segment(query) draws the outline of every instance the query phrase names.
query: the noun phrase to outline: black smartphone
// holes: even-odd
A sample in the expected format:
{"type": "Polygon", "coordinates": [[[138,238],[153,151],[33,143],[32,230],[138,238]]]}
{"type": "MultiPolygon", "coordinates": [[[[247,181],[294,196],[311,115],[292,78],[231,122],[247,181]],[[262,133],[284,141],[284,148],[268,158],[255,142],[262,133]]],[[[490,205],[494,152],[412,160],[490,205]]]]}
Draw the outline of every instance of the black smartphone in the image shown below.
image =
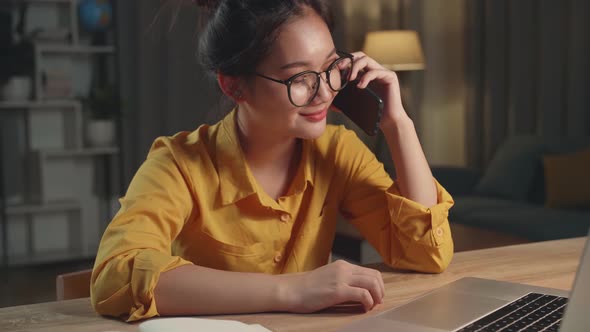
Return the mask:
{"type": "Polygon", "coordinates": [[[384,105],[384,103],[379,93],[381,89],[375,81],[370,82],[366,88],[362,89],[357,87],[358,79],[349,82],[345,88],[339,92],[333,101],[332,105],[338,109],[354,122],[360,128],[369,135],[373,136],[377,134],[379,129],[379,125],[384,105]]]}

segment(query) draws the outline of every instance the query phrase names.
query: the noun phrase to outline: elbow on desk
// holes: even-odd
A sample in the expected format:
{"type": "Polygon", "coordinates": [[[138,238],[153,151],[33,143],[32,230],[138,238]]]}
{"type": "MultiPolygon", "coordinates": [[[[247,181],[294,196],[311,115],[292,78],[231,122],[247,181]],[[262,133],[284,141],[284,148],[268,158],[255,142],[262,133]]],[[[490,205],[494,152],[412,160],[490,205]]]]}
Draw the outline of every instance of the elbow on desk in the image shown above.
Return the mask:
{"type": "Polygon", "coordinates": [[[450,256],[440,260],[441,261],[437,261],[433,264],[432,265],[430,270],[423,272],[433,273],[437,274],[442,273],[448,268],[452,259],[452,253],[450,256]]]}
{"type": "Polygon", "coordinates": [[[437,247],[418,246],[411,250],[406,252],[404,256],[396,261],[390,262],[385,262],[386,264],[396,268],[411,270],[419,272],[436,274],[444,272],[448,267],[452,261],[454,248],[452,240],[437,247]]]}
{"type": "Polygon", "coordinates": [[[131,289],[129,284],[120,287],[117,285],[109,285],[102,280],[97,279],[93,276],[90,286],[90,296],[92,307],[98,314],[106,316],[116,317],[120,317],[129,312],[132,305],[131,302],[131,289]],[[125,298],[129,298],[126,302],[125,298]]]}
{"type": "Polygon", "coordinates": [[[151,308],[150,304],[140,303],[145,299],[134,297],[131,283],[123,281],[123,278],[114,271],[105,268],[98,270],[95,266],[90,285],[90,294],[91,304],[94,310],[100,315],[118,318],[128,322],[157,315],[155,308],[151,308]]]}
{"type": "Polygon", "coordinates": [[[425,265],[427,268],[422,272],[433,273],[443,273],[447,269],[451,262],[453,257],[454,251],[454,246],[452,241],[450,241],[436,248],[429,256],[429,263],[425,265]]]}
{"type": "Polygon", "coordinates": [[[153,317],[158,315],[154,305],[149,305],[149,300],[147,305],[143,303],[136,303],[142,300],[134,299],[131,285],[127,284],[118,289],[112,289],[99,284],[91,284],[91,303],[94,310],[99,314],[103,316],[107,316],[117,318],[127,322],[131,322],[153,317]]]}
{"type": "Polygon", "coordinates": [[[449,236],[441,241],[435,241],[430,245],[426,246],[422,246],[422,250],[424,254],[422,256],[424,260],[424,269],[418,271],[429,273],[441,273],[445,271],[451,263],[454,253],[454,243],[452,237],[449,236]]]}

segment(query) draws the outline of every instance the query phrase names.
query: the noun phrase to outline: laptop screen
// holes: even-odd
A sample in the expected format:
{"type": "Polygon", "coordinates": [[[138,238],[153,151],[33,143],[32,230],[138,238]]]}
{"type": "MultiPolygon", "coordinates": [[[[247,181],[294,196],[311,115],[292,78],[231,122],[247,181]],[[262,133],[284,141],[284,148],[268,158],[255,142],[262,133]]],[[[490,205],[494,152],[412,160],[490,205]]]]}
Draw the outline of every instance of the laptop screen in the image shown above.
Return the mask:
{"type": "Polygon", "coordinates": [[[590,233],[589,233],[580,262],[573,289],[570,295],[564,318],[560,330],[562,332],[574,332],[583,331],[590,326],[590,315],[588,315],[588,309],[590,305],[590,233]]]}

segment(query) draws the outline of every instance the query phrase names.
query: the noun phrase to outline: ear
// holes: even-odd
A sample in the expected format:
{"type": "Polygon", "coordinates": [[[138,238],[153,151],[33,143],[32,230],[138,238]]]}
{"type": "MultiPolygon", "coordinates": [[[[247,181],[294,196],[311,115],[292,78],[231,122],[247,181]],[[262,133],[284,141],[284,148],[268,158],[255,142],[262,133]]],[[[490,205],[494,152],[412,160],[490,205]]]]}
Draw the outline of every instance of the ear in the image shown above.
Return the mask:
{"type": "Polygon", "coordinates": [[[242,87],[242,80],[237,77],[225,75],[219,72],[217,74],[217,80],[220,87],[224,94],[229,97],[237,103],[241,102],[245,99],[244,94],[242,87]]]}

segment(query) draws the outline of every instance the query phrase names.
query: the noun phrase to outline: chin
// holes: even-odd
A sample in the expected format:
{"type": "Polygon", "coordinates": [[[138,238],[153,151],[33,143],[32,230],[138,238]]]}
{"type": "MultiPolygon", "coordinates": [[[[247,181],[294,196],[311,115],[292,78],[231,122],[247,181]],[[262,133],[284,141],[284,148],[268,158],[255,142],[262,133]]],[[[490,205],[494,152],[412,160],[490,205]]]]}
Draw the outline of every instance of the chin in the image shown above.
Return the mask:
{"type": "Polygon", "coordinates": [[[302,128],[298,131],[298,135],[297,136],[302,139],[316,139],[320,137],[325,131],[326,127],[326,122],[325,120],[320,122],[312,124],[307,124],[302,128]]]}

